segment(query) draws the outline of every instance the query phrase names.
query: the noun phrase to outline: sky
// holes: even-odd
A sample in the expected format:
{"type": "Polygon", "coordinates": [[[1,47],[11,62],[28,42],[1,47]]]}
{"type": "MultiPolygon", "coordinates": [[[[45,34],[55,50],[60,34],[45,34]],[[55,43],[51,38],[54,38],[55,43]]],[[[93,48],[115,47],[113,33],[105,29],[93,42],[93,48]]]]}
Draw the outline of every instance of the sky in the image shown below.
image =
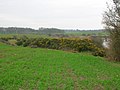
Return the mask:
{"type": "Polygon", "coordinates": [[[28,27],[32,28],[37,29],[41,27],[50,28],[71,29],[99,29],[103,28],[102,21],[102,16],[104,12],[105,10],[106,12],[106,2],[109,0],[0,0],[0,27],[28,27]]]}

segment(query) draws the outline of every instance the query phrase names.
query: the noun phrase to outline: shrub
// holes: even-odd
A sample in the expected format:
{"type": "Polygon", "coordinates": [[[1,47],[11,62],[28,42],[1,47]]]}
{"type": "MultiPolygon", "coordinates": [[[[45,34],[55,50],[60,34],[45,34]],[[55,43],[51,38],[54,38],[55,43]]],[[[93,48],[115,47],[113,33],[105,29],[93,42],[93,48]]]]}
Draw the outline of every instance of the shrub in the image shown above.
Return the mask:
{"type": "Polygon", "coordinates": [[[23,41],[23,45],[24,47],[29,46],[30,42],[29,38],[28,41],[27,39],[24,43],[23,41]]]}
{"type": "Polygon", "coordinates": [[[100,48],[96,48],[96,49],[93,53],[92,51],[92,55],[97,56],[101,56],[102,57],[106,56],[105,51],[105,50],[100,48]]]}
{"type": "Polygon", "coordinates": [[[15,43],[19,46],[21,46],[23,44],[22,40],[20,40],[15,43]]]}
{"type": "Polygon", "coordinates": [[[1,40],[6,41],[10,40],[8,39],[10,38],[6,38],[2,37],[1,40]]]}
{"type": "Polygon", "coordinates": [[[106,56],[104,55],[104,51],[105,50],[101,49],[94,44],[92,40],[88,39],[80,39],[68,38],[70,39],[66,38],[68,39],[64,38],[58,38],[60,39],[52,38],[53,39],[47,38],[36,38],[32,39],[34,38],[29,38],[25,37],[25,38],[18,39],[16,44],[20,46],[21,45],[25,47],[27,46],[34,47],[34,46],[36,47],[45,48],[54,49],[65,50],[81,52],[86,51],[92,51],[93,53],[93,55],[98,56],[106,56]]]}

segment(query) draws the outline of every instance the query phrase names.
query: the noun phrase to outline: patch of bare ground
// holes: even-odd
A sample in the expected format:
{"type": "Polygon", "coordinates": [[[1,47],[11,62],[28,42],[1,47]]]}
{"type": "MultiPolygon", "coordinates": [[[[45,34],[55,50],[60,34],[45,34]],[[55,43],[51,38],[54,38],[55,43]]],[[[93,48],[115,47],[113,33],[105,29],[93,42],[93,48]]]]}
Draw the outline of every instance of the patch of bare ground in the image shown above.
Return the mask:
{"type": "Polygon", "coordinates": [[[18,89],[21,90],[29,90],[29,82],[28,81],[24,81],[24,84],[18,89]]]}
{"type": "Polygon", "coordinates": [[[79,77],[80,81],[86,80],[87,79],[83,76],[81,76],[79,77]]]}
{"type": "Polygon", "coordinates": [[[79,83],[78,82],[79,78],[74,72],[72,68],[71,69],[67,63],[63,66],[66,68],[66,71],[61,74],[63,74],[63,76],[64,80],[65,78],[69,77],[73,80],[74,84],[74,86],[73,84],[74,90],[79,90],[79,83]],[[66,72],[67,74],[64,73],[66,72]]]}
{"type": "Polygon", "coordinates": [[[103,86],[99,84],[100,85],[96,85],[93,90],[105,90],[103,86]]]}
{"type": "Polygon", "coordinates": [[[106,80],[110,79],[110,77],[106,75],[101,75],[96,77],[100,80],[106,80]]]}
{"type": "Polygon", "coordinates": [[[0,54],[0,58],[4,58],[5,56],[2,54],[0,54]]]}
{"type": "Polygon", "coordinates": [[[25,89],[19,88],[19,90],[23,90],[25,89]]]}
{"type": "Polygon", "coordinates": [[[39,84],[39,79],[36,83],[36,84],[33,90],[38,90],[39,84]]]}
{"type": "MultiPolygon", "coordinates": [[[[86,87],[80,86],[80,82],[78,81],[82,81],[87,79],[83,76],[77,76],[72,68],[71,69],[67,63],[66,62],[63,66],[64,70],[60,71],[62,72],[51,73],[50,76],[50,80],[54,79],[52,78],[56,78],[61,77],[62,79],[62,81],[57,84],[56,87],[57,89],[64,90],[67,84],[68,83],[64,83],[65,80],[66,82],[67,78],[71,78],[73,81],[73,87],[74,89],[72,90],[80,90],[80,87],[82,89],[83,87],[84,90],[88,90],[86,87]]],[[[52,86],[48,86],[48,89],[46,90],[53,90],[53,87],[52,86]]]]}

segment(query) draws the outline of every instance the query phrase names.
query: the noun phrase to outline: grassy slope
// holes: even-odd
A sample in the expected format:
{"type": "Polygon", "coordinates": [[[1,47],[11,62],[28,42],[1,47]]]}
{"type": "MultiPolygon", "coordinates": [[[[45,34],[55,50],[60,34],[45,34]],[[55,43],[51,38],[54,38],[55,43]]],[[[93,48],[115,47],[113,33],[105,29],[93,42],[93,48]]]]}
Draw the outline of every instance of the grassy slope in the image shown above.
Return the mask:
{"type": "Polygon", "coordinates": [[[82,54],[72,53],[62,51],[43,49],[38,49],[40,48],[35,49],[20,47],[16,47],[10,46],[0,43],[0,89],[7,90],[56,90],[54,89],[61,90],[82,90],[80,89],[87,90],[85,89],[94,90],[116,90],[120,89],[120,64],[118,63],[114,63],[103,60],[103,58],[91,56],[91,55],[82,54]]]}

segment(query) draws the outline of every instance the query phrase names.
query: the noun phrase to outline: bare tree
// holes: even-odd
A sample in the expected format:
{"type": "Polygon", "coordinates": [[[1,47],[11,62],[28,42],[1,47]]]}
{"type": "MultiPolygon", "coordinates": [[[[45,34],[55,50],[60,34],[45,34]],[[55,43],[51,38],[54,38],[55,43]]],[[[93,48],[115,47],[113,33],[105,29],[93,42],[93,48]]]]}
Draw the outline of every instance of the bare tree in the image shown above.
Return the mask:
{"type": "Polygon", "coordinates": [[[109,6],[107,3],[107,8],[108,10],[104,13],[103,18],[103,22],[105,25],[105,29],[109,32],[111,41],[110,42],[110,51],[108,52],[112,52],[109,54],[112,54],[108,57],[111,57],[112,60],[120,61],[120,0],[113,0],[113,2],[112,6],[109,6]]]}

